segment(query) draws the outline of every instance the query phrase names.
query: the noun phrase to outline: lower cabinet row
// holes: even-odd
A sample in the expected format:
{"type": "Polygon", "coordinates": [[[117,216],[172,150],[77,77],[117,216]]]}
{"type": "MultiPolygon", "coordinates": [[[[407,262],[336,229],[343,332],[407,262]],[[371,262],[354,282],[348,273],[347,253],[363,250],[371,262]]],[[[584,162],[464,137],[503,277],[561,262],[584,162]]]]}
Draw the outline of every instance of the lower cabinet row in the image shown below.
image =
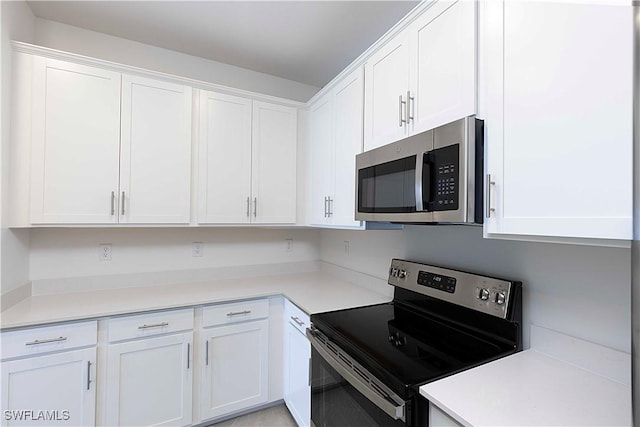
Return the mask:
{"type": "MultiPolygon", "coordinates": [[[[181,426],[195,424],[282,399],[291,389],[284,378],[298,378],[301,372],[289,377],[287,366],[290,362],[308,367],[308,358],[302,362],[290,356],[286,330],[289,324],[283,321],[283,298],[266,298],[208,306],[196,310],[192,308],[110,318],[103,321],[90,321],[6,332],[2,333],[2,425],[127,425],[131,426],[164,425],[181,426]]],[[[296,419],[300,425],[309,425],[309,415],[304,414],[296,419]]],[[[296,395],[297,401],[308,402],[311,396],[307,393],[306,397],[296,395]]],[[[308,317],[295,316],[299,322],[308,322],[308,317]]]]}

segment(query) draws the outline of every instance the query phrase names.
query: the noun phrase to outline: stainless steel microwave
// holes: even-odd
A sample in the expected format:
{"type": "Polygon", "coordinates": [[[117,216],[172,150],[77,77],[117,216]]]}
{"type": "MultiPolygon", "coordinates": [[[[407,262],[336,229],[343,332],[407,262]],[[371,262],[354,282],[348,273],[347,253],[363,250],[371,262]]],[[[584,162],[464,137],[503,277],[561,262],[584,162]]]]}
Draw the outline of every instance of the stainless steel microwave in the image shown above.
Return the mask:
{"type": "Polygon", "coordinates": [[[483,184],[484,154],[483,121],[471,116],[360,154],[356,156],[356,220],[404,223],[454,223],[481,224],[483,220],[483,184]]]}

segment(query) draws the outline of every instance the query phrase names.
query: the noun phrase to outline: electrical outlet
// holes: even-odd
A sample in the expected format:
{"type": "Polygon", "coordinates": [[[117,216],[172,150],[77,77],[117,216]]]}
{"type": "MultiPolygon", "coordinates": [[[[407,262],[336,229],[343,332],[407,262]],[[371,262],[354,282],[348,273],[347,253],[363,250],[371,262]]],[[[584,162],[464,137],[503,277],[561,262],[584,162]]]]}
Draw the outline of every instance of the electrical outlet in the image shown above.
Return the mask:
{"type": "Polygon", "coordinates": [[[204,243],[202,242],[193,242],[192,245],[192,257],[202,257],[203,255],[204,247],[204,243]]]}
{"type": "Polygon", "coordinates": [[[104,244],[99,244],[99,260],[102,261],[110,261],[112,258],[112,244],[110,243],[102,243],[104,244]]]}
{"type": "Polygon", "coordinates": [[[285,239],[286,244],[285,251],[289,253],[293,252],[293,239],[289,238],[287,239],[285,239]]]}
{"type": "Polygon", "coordinates": [[[346,241],[343,241],[344,249],[344,253],[345,255],[349,255],[350,249],[350,242],[348,240],[344,240],[346,241]]]}

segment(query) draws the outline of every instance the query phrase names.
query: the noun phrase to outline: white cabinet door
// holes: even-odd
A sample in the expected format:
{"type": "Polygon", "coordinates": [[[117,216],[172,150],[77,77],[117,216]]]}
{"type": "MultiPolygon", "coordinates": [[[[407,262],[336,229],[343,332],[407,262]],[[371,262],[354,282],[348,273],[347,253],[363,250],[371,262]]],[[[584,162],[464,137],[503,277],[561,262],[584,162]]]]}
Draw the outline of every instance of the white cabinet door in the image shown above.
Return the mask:
{"type": "Polygon", "coordinates": [[[487,112],[486,129],[488,173],[495,184],[490,186],[491,217],[484,221],[487,234],[504,234],[617,239],[631,239],[632,218],[632,40],[631,7],[612,4],[535,2],[487,2],[487,112]]]}
{"type": "Polygon", "coordinates": [[[192,91],[190,87],[162,82],[145,78],[123,75],[122,80],[122,103],[119,204],[119,222],[143,224],[156,223],[190,223],[191,144],[191,113],[192,91]]]}
{"type": "Polygon", "coordinates": [[[361,221],[355,221],[355,156],[363,151],[363,129],[362,125],[363,109],[363,72],[361,68],[348,75],[334,90],[334,121],[335,125],[334,152],[334,189],[330,209],[330,216],[332,225],[346,227],[361,227],[361,221]]]}
{"type": "Polygon", "coordinates": [[[410,133],[418,133],[476,113],[476,1],[457,0],[455,1],[439,1],[429,8],[410,26],[411,42],[410,84],[412,100],[410,106],[410,133]]]}
{"type": "Polygon", "coordinates": [[[365,65],[364,146],[365,151],[370,150],[402,138],[406,135],[406,124],[401,120],[406,120],[406,96],[409,89],[409,57],[408,32],[405,30],[387,43],[368,60],[365,65]]]}
{"type": "Polygon", "coordinates": [[[96,400],[95,373],[96,349],[94,347],[85,349],[27,358],[1,363],[2,389],[2,426],[44,425],[51,426],[62,426],[95,425],[95,408],[96,400]]]}
{"type": "Polygon", "coordinates": [[[32,112],[32,146],[30,215],[32,224],[63,223],[112,223],[117,221],[115,202],[118,190],[120,109],[120,91],[121,75],[118,73],[41,57],[34,57],[32,112]]]}
{"type": "Polygon", "coordinates": [[[192,348],[193,332],[163,336],[108,345],[106,391],[106,425],[137,426],[160,425],[190,425],[192,420],[192,407],[193,353],[192,348]]]}
{"type": "Polygon", "coordinates": [[[310,365],[311,349],[309,341],[302,333],[291,324],[287,324],[286,329],[287,334],[286,339],[285,359],[286,367],[285,402],[295,420],[299,426],[309,426],[311,418],[311,388],[309,382],[309,369],[310,365]]]}
{"type": "Polygon", "coordinates": [[[310,165],[310,200],[309,215],[310,223],[314,225],[324,225],[329,222],[328,209],[329,199],[333,194],[333,159],[334,155],[333,124],[333,103],[332,94],[328,93],[310,108],[310,123],[311,141],[309,165],[310,165]]]}
{"type": "Polygon", "coordinates": [[[200,99],[199,183],[199,223],[250,223],[251,207],[251,150],[252,100],[244,98],[201,90],[200,99]]]}
{"type": "Polygon", "coordinates": [[[253,101],[252,151],[252,179],[253,215],[252,222],[256,223],[267,224],[296,223],[296,174],[297,112],[295,108],[262,102],[253,101]]]}
{"type": "Polygon", "coordinates": [[[205,420],[267,402],[268,394],[268,319],[204,329],[202,347],[204,351],[203,359],[204,363],[201,374],[202,381],[201,396],[201,419],[205,420]]]}

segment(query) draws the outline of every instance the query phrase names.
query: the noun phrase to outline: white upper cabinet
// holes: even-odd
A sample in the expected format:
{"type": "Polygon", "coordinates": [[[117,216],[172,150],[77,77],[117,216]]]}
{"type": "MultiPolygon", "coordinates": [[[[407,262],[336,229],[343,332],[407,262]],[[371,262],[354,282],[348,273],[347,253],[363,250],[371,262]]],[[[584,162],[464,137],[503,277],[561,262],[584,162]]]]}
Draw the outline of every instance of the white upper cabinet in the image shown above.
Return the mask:
{"type": "Polygon", "coordinates": [[[33,224],[59,223],[116,223],[115,200],[118,191],[119,169],[120,97],[121,75],[118,73],[36,56],[33,61],[32,122],[31,185],[30,219],[33,224]]]}
{"type": "Polygon", "coordinates": [[[362,223],[354,220],[355,186],[355,156],[362,151],[363,91],[363,72],[361,67],[339,81],[330,92],[318,100],[311,108],[311,156],[310,160],[311,178],[309,223],[314,225],[345,228],[360,228],[362,223]]]}
{"type": "Polygon", "coordinates": [[[487,79],[486,146],[490,217],[485,220],[485,232],[489,235],[523,235],[618,239],[632,239],[632,15],[630,5],[540,2],[507,2],[486,2],[486,55],[487,79]]]}
{"type": "Polygon", "coordinates": [[[202,224],[243,224],[250,223],[273,224],[292,224],[296,222],[296,181],[297,109],[290,107],[212,92],[200,91],[200,114],[198,222],[202,224]]]}
{"type": "Polygon", "coordinates": [[[429,7],[406,28],[373,54],[365,64],[364,145],[365,151],[476,113],[476,35],[477,29],[476,2],[472,1],[436,1],[429,7]]]}
{"type": "Polygon", "coordinates": [[[122,108],[121,131],[119,222],[124,223],[188,223],[190,219],[191,135],[191,113],[192,89],[185,86],[162,82],[146,78],[122,75],[122,108]]]}
{"type": "Polygon", "coordinates": [[[250,99],[201,90],[200,97],[199,184],[199,223],[250,223],[251,171],[251,139],[252,103],[250,99]]]}
{"type": "Polygon", "coordinates": [[[191,88],[42,57],[33,57],[31,179],[30,223],[35,224],[188,223],[190,203],[191,127],[191,88]]]}

